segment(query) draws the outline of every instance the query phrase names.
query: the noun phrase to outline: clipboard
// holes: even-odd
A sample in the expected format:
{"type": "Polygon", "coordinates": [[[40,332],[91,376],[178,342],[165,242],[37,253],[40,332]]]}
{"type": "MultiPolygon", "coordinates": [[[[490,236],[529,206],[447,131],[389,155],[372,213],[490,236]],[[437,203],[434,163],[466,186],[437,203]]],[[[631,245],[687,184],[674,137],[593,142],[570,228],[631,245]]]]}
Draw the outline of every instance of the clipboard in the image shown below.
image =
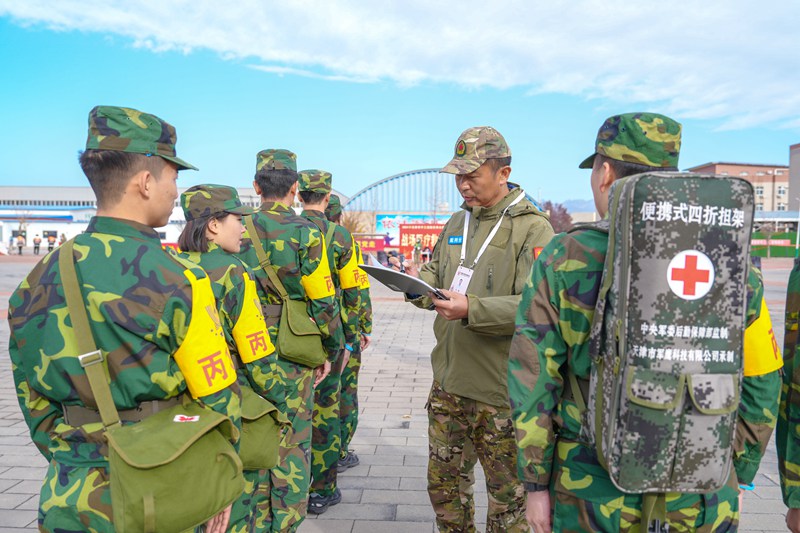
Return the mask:
{"type": "Polygon", "coordinates": [[[392,290],[398,292],[409,294],[426,295],[430,292],[438,299],[447,300],[448,298],[441,293],[439,289],[433,287],[421,279],[398,271],[381,266],[362,264],[357,265],[378,281],[392,290]]]}

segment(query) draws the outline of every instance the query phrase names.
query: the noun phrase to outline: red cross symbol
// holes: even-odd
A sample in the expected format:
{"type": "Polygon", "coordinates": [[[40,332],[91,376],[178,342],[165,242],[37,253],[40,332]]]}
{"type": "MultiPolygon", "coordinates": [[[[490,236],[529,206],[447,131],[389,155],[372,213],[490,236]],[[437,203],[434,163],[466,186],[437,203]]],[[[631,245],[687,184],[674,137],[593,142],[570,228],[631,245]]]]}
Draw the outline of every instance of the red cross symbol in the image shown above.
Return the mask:
{"type": "Polygon", "coordinates": [[[684,295],[693,297],[696,293],[696,287],[697,283],[707,283],[710,278],[710,271],[697,268],[698,258],[696,255],[686,255],[684,268],[673,268],[671,278],[674,281],[683,281],[684,295]]]}

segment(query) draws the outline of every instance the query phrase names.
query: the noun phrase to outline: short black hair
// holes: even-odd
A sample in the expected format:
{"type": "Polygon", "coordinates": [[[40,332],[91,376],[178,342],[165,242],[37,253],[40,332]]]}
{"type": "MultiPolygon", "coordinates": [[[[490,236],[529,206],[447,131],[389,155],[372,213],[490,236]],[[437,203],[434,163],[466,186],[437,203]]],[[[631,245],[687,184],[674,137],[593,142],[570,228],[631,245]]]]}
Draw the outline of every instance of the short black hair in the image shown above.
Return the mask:
{"type": "Polygon", "coordinates": [[[608,162],[614,172],[617,179],[623,178],[633,175],[648,172],[678,171],[676,167],[655,167],[632,162],[613,159],[601,154],[596,154],[595,158],[599,158],[598,165],[602,165],[603,162],[608,162]]]}
{"type": "Polygon", "coordinates": [[[206,230],[211,220],[223,220],[231,213],[223,212],[219,212],[211,215],[193,219],[187,222],[178,239],[178,246],[181,251],[192,252],[199,252],[204,253],[209,251],[208,245],[209,241],[206,235],[206,230]]]}
{"type": "Polygon", "coordinates": [[[262,199],[278,199],[286,196],[290,190],[293,184],[297,182],[298,178],[297,172],[289,169],[263,169],[256,172],[255,176],[255,180],[261,192],[262,199]]]}
{"type": "Polygon", "coordinates": [[[299,191],[298,194],[304,203],[318,204],[322,202],[328,193],[325,193],[313,191],[299,191]]]}
{"type": "Polygon", "coordinates": [[[506,157],[498,158],[490,158],[485,161],[491,164],[490,165],[495,172],[501,168],[506,166],[510,166],[511,162],[511,156],[506,157]]]}
{"type": "Polygon", "coordinates": [[[88,180],[97,200],[97,207],[102,208],[112,207],[121,201],[130,178],[136,173],[142,170],[148,170],[158,178],[165,164],[164,160],[160,157],[155,156],[149,157],[143,154],[125,152],[113,150],[88,149],[80,153],[79,160],[82,169],[88,180]]]}

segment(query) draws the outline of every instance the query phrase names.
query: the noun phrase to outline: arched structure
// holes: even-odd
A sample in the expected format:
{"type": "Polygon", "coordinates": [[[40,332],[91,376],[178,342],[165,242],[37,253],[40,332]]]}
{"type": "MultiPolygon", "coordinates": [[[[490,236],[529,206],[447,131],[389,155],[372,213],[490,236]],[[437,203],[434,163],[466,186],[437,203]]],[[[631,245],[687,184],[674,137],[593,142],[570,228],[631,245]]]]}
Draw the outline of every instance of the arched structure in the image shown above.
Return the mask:
{"type": "Polygon", "coordinates": [[[402,212],[450,214],[456,211],[463,200],[455,187],[453,175],[442,173],[435,169],[423,169],[400,173],[386,178],[372,184],[353,195],[344,207],[344,211],[359,212],[402,212]]]}

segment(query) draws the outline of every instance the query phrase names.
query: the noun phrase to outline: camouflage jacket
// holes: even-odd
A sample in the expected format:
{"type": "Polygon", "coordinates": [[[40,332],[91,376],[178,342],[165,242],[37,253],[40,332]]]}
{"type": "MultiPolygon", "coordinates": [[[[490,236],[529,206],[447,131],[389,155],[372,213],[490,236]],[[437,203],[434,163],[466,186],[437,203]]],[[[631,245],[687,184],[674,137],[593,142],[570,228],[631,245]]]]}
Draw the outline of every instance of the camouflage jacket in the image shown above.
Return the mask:
{"type": "Polygon", "coordinates": [[[323,211],[305,210],[300,214],[316,225],[319,229],[324,238],[333,280],[337,293],[345,341],[352,353],[354,344],[359,342],[359,316],[361,304],[360,289],[360,270],[358,266],[358,258],[354,248],[354,241],[352,236],[346,228],[327,220],[323,211]],[[332,238],[328,239],[331,229],[333,228],[332,238]]]}
{"type": "MultiPolygon", "coordinates": [[[[106,356],[112,396],[118,410],[134,409],[142,402],[172,398],[187,391],[189,380],[203,378],[203,370],[185,365],[186,359],[176,357],[188,351],[211,362],[213,357],[226,358],[227,366],[213,366],[214,388],[223,387],[201,398],[206,404],[230,417],[238,426],[240,412],[239,389],[222,332],[197,336],[197,329],[208,325],[209,316],[194,316],[192,307],[193,301],[214,301],[205,272],[193,264],[169,254],[162,249],[158,235],[152,228],[134,222],[104,217],[94,217],[85,232],[75,238],[74,253],[77,271],[95,342],[106,356]]],[[[107,450],[101,422],[72,426],[65,421],[62,404],[94,407],[94,399],[86,375],[78,361],[78,351],[63,293],[58,258],[62,247],[44,257],[12,295],[9,310],[10,340],[9,349],[18,399],[35,444],[47,459],[84,466],[106,466],[107,450]]],[[[220,321],[214,307],[207,311],[212,321],[220,321]]]]}
{"type": "MultiPolygon", "coordinates": [[[[509,391],[518,446],[518,473],[521,481],[542,484],[551,483],[556,439],[575,442],[575,455],[557,460],[568,461],[580,454],[582,463],[595,465],[594,471],[602,480],[581,486],[577,484],[566,488],[593,490],[614,494],[618,493],[597,461],[594,451],[578,444],[580,425],[577,406],[573,400],[562,398],[567,372],[572,372],[580,379],[588,380],[590,371],[589,336],[608,246],[608,234],[592,230],[580,230],[556,236],[538,257],[523,293],[517,317],[517,325],[509,356],[508,374],[509,391]]],[[[777,391],[779,387],[779,371],[774,371],[765,375],[744,377],[734,451],[734,467],[740,481],[748,484],[754,477],[777,417],[777,391]]],[[[757,270],[751,269],[748,281],[748,326],[758,318],[763,293],[763,286],[757,270]]],[[[765,356],[775,358],[771,348],[768,354],[745,354],[745,358],[765,356]]]]}
{"type": "Polygon", "coordinates": [[[260,301],[246,301],[247,284],[251,283],[255,292],[255,275],[240,260],[213,243],[209,243],[209,251],[205,253],[195,252],[186,252],[179,255],[198,265],[209,275],[226,339],[232,356],[236,362],[238,379],[240,386],[248,386],[263,397],[272,398],[278,395],[273,389],[279,385],[276,373],[277,354],[270,340],[266,325],[261,314],[260,301]],[[247,312],[257,315],[255,320],[247,320],[242,316],[247,312]],[[239,332],[238,327],[244,327],[245,331],[239,332]],[[242,343],[241,349],[236,343],[242,343]]]}
{"type": "Polygon", "coordinates": [[[785,314],[784,360],[784,370],[780,412],[776,434],[776,443],[778,454],[781,485],[784,503],[791,508],[800,508],[800,354],[798,354],[798,327],[800,323],[800,259],[796,259],[788,281],[785,314]]]}
{"type": "MultiPolygon", "coordinates": [[[[335,296],[335,291],[323,240],[317,227],[308,220],[295,214],[291,208],[279,202],[265,202],[253,217],[258,236],[270,262],[276,268],[278,276],[291,299],[308,301],[308,315],[315,321],[322,334],[323,343],[331,362],[335,361],[345,342],[335,296]]],[[[252,269],[258,281],[259,296],[263,305],[278,305],[282,303],[278,292],[272,286],[259,262],[249,234],[245,233],[238,257],[252,269]]],[[[278,321],[265,312],[272,342],[277,346],[278,321]]]]}
{"type": "MultiPolygon", "coordinates": [[[[453,321],[437,316],[433,325],[437,343],[431,355],[434,378],[446,392],[469,398],[495,406],[508,406],[507,373],[508,352],[514,328],[514,317],[534,259],[535,250],[546,245],[554,234],[546,215],[524,199],[509,209],[497,233],[476,265],[467,292],[469,307],[468,318],[453,321]]],[[[471,209],[471,222],[465,242],[466,250],[465,266],[471,265],[479,250],[505,209],[523,192],[515,187],[497,204],[489,208],[469,208],[465,206],[448,221],[439,237],[431,261],[420,268],[420,277],[434,287],[448,289],[459,265],[465,213],[464,209],[471,209]]],[[[426,309],[431,301],[424,296],[412,302],[426,309]]]]}
{"type": "MultiPolygon", "coordinates": [[[[369,276],[361,269],[360,274],[361,309],[359,322],[360,324],[360,332],[369,336],[372,332],[372,308],[369,290],[370,287],[369,276]]],[[[363,256],[359,245],[356,242],[356,246],[359,264],[364,264],[363,256]]]]}

